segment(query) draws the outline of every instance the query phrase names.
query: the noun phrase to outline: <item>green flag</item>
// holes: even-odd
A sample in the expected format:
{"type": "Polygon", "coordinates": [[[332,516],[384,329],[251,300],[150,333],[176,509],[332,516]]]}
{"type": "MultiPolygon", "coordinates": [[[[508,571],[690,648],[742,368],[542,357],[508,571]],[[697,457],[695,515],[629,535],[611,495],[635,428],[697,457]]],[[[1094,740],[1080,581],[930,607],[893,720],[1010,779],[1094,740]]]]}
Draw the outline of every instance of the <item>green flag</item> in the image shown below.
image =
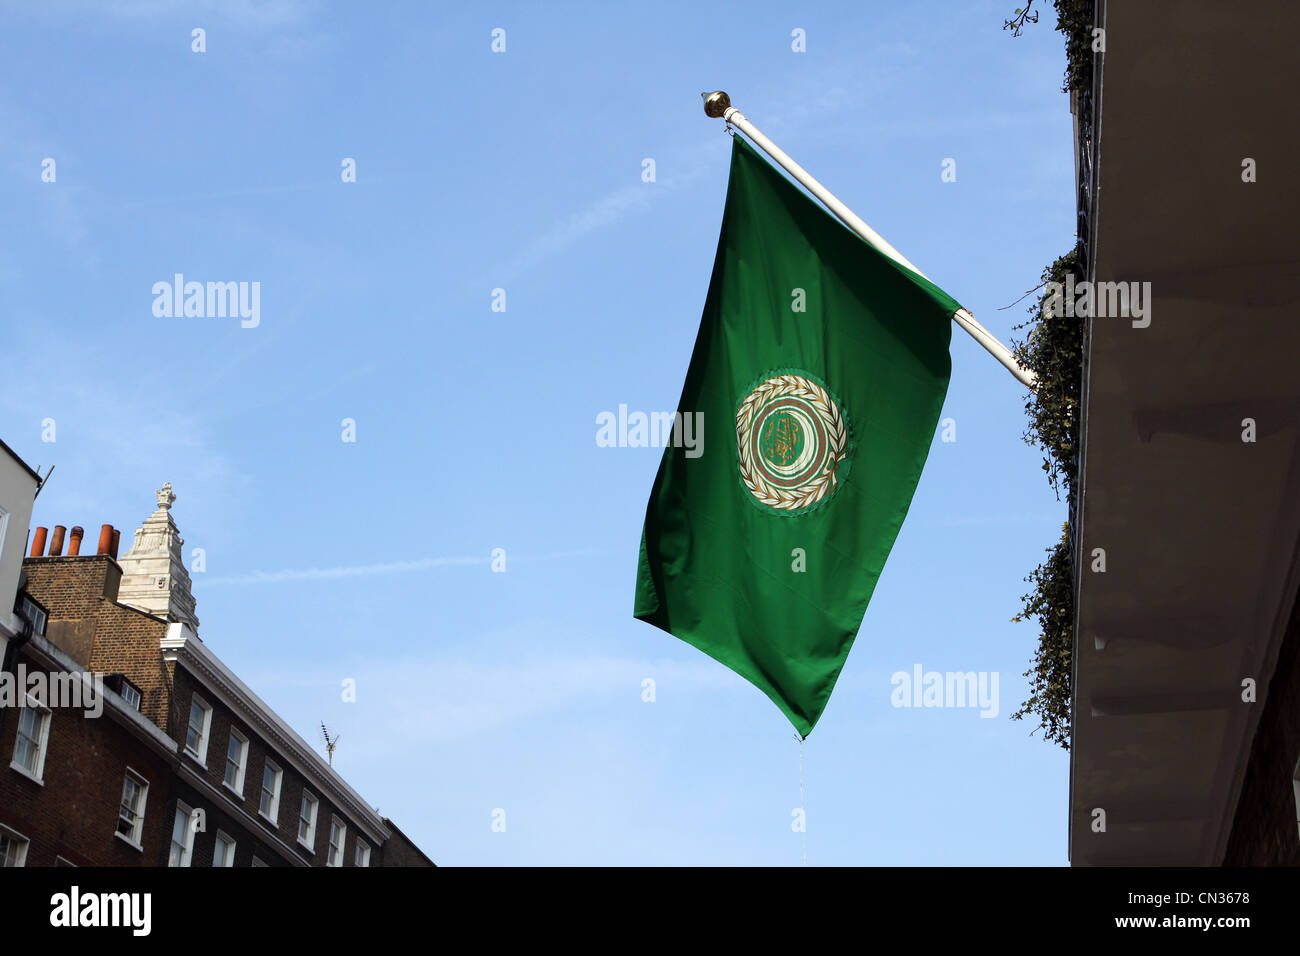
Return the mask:
{"type": "Polygon", "coordinates": [[[697,444],[687,449],[678,438],[665,449],[647,507],[639,560],[634,615],[699,648],[764,691],[805,737],[823,712],[907,511],[930,447],[950,377],[951,316],[961,306],[938,287],[890,259],[850,232],[735,135],[726,205],[709,291],[679,406],[681,416],[693,415],[697,444]]]}

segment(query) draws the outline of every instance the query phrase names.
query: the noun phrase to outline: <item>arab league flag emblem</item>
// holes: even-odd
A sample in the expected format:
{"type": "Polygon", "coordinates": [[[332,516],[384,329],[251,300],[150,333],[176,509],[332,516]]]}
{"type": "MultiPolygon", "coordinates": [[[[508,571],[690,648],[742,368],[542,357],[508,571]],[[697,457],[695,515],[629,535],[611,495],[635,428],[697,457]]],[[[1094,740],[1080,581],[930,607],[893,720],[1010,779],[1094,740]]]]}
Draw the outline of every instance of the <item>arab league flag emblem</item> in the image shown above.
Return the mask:
{"type": "Polygon", "coordinates": [[[931,444],[949,382],[951,317],[961,306],[941,289],[859,239],[735,135],[724,218],[706,303],[678,411],[703,417],[707,439],[701,448],[666,447],[650,496],[642,536],[633,614],[698,648],[762,689],[806,737],[824,710],[910,504],[931,444]]]}

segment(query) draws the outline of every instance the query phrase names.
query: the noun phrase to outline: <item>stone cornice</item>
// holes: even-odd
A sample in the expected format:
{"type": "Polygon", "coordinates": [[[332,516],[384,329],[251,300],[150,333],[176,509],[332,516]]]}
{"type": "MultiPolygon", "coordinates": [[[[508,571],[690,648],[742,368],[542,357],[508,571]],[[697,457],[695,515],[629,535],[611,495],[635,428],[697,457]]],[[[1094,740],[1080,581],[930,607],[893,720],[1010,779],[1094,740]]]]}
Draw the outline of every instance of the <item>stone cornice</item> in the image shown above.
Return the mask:
{"type": "Polygon", "coordinates": [[[381,816],[286,723],[246,685],[184,624],[172,622],[160,644],[164,659],[182,664],[209,689],[251,726],[255,727],[276,750],[279,756],[290,763],[303,777],[349,815],[366,836],[377,844],[385,842],[391,835],[381,816]]]}

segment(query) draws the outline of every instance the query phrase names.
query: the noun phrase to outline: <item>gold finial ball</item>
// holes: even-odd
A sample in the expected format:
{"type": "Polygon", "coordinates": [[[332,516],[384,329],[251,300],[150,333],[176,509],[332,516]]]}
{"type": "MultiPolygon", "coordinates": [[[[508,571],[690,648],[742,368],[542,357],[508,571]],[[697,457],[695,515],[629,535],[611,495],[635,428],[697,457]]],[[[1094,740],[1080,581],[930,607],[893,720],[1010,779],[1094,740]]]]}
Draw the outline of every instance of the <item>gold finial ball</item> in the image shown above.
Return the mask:
{"type": "Polygon", "coordinates": [[[704,110],[707,116],[714,118],[722,118],[727,110],[732,106],[728,94],[722,91],[701,94],[704,100],[704,110]]]}

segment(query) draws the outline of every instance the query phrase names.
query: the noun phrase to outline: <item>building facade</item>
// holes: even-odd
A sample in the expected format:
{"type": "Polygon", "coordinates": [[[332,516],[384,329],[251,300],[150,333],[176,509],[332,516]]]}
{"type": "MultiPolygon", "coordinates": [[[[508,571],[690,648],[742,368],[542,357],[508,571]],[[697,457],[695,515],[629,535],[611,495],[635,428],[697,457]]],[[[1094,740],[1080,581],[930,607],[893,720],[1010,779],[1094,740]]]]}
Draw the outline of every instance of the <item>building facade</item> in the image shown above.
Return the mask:
{"type": "Polygon", "coordinates": [[[1070,793],[1070,859],[1075,866],[1300,865],[1300,481],[1300,386],[1292,359],[1300,343],[1293,304],[1300,263],[1294,233],[1300,198],[1286,177],[1267,177],[1262,171],[1295,155],[1300,135],[1293,124],[1274,122],[1275,104],[1291,100],[1291,82],[1273,67],[1291,54],[1289,38],[1300,25],[1300,6],[1270,4],[1265,26],[1244,26],[1231,7],[1208,0],[1095,0],[1088,21],[1107,41],[1093,47],[1092,83],[1075,98],[1081,275],[1098,297],[1107,289],[1111,308],[1093,308],[1085,323],[1077,497],[1073,511],[1075,607],[1070,793]],[[1142,317],[1126,307],[1140,289],[1146,303],[1142,317]]]}
{"type": "MultiPolygon", "coordinates": [[[[20,591],[25,537],[41,482],[39,475],[5,444],[0,441],[0,744],[7,733],[14,733],[13,720],[4,720],[16,704],[15,688],[2,683],[10,662],[33,635],[44,633],[44,611],[20,591]]],[[[0,816],[0,866],[24,865],[28,855],[29,841],[25,833],[31,826],[18,820],[21,829],[10,825],[0,816]]],[[[9,806],[9,791],[0,788],[0,805],[9,806]]],[[[18,815],[7,810],[4,816],[14,823],[18,815]]],[[[22,755],[24,763],[30,762],[32,758],[25,747],[22,755]]]]}
{"type": "Polygon", "coordinates": [[[80,554],[81,528],[64,555],[64,528],[36,528],[30,556],[24,561],[22,590],[45,614],[44,634],[32,635],[5,665],[11,684],[25,677],[21,699],[0,709],[0,753],[13,759],[0,773],[0,828],[13,845],[11,865],[192,866],[432,866],[432,861],[397,828],[370,806],[314,749],[232,672],[197,635],[198,619],[182,554],[183,543],[170,510],[175,498],[167,484],[158,493],[158,507],[137,530],[128,553],[117,557],[119,532],[104,524],[96,554],[80,554]],[[47,675],[42,687],[32,674],[47,675]]]}
{"type": "Polygon", "coordinates": [[[27,624],[16,603],[25,547],[25,534],[30,522],[34,501],[41,483],[39,475],[0,440],[0,662],[4,661],[10,640],[20,636],[27,624]]]}

